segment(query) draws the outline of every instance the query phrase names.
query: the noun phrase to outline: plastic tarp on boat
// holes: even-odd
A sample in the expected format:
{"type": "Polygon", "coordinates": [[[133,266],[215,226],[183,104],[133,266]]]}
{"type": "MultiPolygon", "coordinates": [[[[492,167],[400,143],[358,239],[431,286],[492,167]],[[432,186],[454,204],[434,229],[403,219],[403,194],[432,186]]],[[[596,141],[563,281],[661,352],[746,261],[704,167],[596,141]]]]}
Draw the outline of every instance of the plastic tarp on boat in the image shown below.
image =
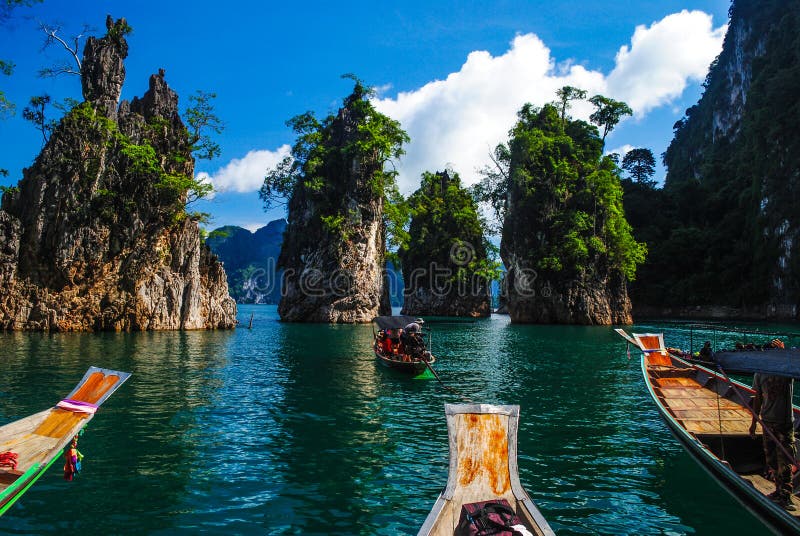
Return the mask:
{"type": "Polygon", "coordinates": [[[383,330],[387,330],[391,329],[393,330],[405,328],[408,324],[413,323],[417,317],[411,316],[378,316],[373,321],[383,330]]]}
{"type": "Polygon", "coordinates": [[[727,373],[737,373],[750,374],[758,372],[768,374],[790,377],[800,379],[800,349],[770,349],[760,351],[756,350],[718,351],[713,354],[713,360],[721,366],[727,373]]]}

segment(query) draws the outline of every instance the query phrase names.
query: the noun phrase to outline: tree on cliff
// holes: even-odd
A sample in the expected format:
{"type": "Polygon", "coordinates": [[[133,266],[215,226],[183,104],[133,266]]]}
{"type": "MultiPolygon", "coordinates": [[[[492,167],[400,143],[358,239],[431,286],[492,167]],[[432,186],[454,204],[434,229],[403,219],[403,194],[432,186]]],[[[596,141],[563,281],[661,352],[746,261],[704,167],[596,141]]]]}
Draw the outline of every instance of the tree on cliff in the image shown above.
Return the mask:
{"type": "Polygon", "coordinates": [[[508,144],[497,149],[507,165],[498,166],[499,172],[494,178],[484,177],[483,200],[492,201],[504,211],[501,247],[502,258],[509,271],[509,310],[513,321],[602,323],[630,321],[630,308],[624,280],[634,280],[637,267],[645,259],[646,247],[634,239],[624,214],[618,166],[611,157],[602,155],[603,141],[595,127],[583,121],[561,116],[557,105],[547,104],[539,108],[527,103],[518,113],[518,121],[511,131],[508,144]]]}
{"type": "Polygon", "coordinates": [[[603,129],[602,140],[604,145],[606,137],[617,125],[623,116],[633,114],[632,110],[626,103],[619,101],[600,95],[596,95],[588,100],[596,107],[595,112],[590,115],[590,121],[603,129]]]}
{"type": "Polygon", "coordinates": [[[463,187],[457,174],[447,171],[438,173],[423,172],[420,188],[412,194],[408,200],[411,216],[408,239],[400,251],[406,294],[404,314],[424,315],[487,316],[490,312],[488,282],[499,279],[499,263],[490,260],[487,253],[492,247],[485,238],[483,224],[478,213],[477,204],[467,189],[463,187]],[[437,280],[436,274],[443,276],[437,280]]]}
{"type": "Polygon", "coordinates": [[[288,203],[288,224],[278,264],[284,271],[284,291],[278,310],[282,319],[289,321],[349,322],[367,322],[379,314],[387,314],[390,310],[388,287],[383,276],[387,236],[401,239],[405,220],[402,199],[397,190],[395,169],[386,166],[403,153],[402,144],[410,140],[398,122],[376,111],[369,99],[374,92],[354,76],[347,76],[355,81],[354,89],[338,112],[320,120],[310,111],[288,120],[297,137],[289,156],[267,173],[259,194],[266,209],[275,203],[288,203]]]}
{"type": "Polygon", "coordinates": [[[504,229],[504,239],[508,233],[539,230],[544,236],[530,242],[535,246],[527,255],[536,260],[538,268],[568,274],[578,274],[593,270],[601,257],[630,280],[634,279],[637,265],[644,261],[645,247],[634,240],[622,208],[622,192],[614,163],[602,154],[602,143],[595,128],[580,120],[561,121],[557,110],[549,104],[540,109],[526,104],[518,114],[519,120],[512,130],[509,144],[511,153],[510,182],[517,205],[513,215],[507,214],[504,229]]]}
{"type": "Polygon", "coordinates": [[[402,201],[398,193],[396,181],[397,171],[384,165],[404,154],[402,145],[410,140],[398,122],[376,111],[369,100],[374,94],[374,90],[352,75],[344,75],[355,82],[353,92],[344,101],[343,106],[356,126],[355,136],[344,143],[335,137],[334,123],[337,117],[331,114],[321,121],[310,111],[291,118],[286,123],[298,134],[290,155],[267,173],[259,194],[266,210],[277,204],[284,204],[301,191],[318,201],[317,222],[329,236],[339,238],[346,237],[348,215],[337,208],[335,194],[338,186],[332,178],[349,173],[347,166],[356,161],[360,167],[371,172],[367,182],[373,194],[382,199],[388,232],[398,235],[403,234],[402,225],[407,221],[404,213],[396,214],[402,201]]]}
{"type": "Polygon", "coordinates": [[[655,159],[651,150],[647,148],[636,148],[627,152],[623,158],[621,168],[626,171],[638,182],[644,182],[653,183],[652,177],[655,172],[655,159]]]}
{"type": "Polygon", "coordinates": [[[560,108],[561,116],[562,121],[566,119],[566,113],[570,106],[570,101],[575,100],[580,100],[586,98],[587,91],[571,86],[564,86],[556,91],[556,94],[560,108]]]}

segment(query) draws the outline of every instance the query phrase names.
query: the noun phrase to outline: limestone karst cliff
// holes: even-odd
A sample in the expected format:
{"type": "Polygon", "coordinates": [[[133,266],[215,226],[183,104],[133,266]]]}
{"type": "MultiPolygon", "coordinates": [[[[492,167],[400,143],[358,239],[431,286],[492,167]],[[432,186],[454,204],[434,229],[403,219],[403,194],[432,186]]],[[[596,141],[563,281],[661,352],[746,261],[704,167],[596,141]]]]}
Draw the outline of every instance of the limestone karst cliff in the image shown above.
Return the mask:
{"type": "Polygon", "coordinates": [[[730,20],[722,51],[710,68],[702,97],[674,127],[674,137],[663,158],[668,170],[664,188],[625,195],[626,207],[645,201],[660,208],[632,221],[638,238],[648,242],[651,254],[631,290],[634,307],[650,315],[684,315],[763,319],[797,319],[800,315],[800,219],[799,202],[800,138],[796,126],[800,102],[800,8],[798,0],[733,0],[730,10],[730,20]]]}
{"type": "Polygon", "coordinates": [[[357,81],[354,90],[337,113],[319,122],[311,113],[290,120],[300,137],[293,148],[293,160],[288,177],[292,182],[288,207],[288,224],[282,245],[278,266],[284,270],[282,292],[278,310],[283,321],[350,323],[371,321],[378,314],[389,314],[391,310],[389,291],[385,273],[386,225],[384,214],[386,192],[393,184],[393,174],[383,168],[387,160],[401,153],[400,146],[407,137],[396,122],[374,110],[368,99],[369,90],[357,81]]]}
{"type": "Polygon", "coordinates": [[[548,104],[541,108],[525,105],[518,114],[519,119],[512,131],[507,152],[508,160],[506,209],[501,241],[501,255],[506,268],[507,309],[514,323],[631,324],[631,305],[627,292],[627,280],[632,278],[645,253],[644,247],[633,240],[622,210],[621,189],[615,163],[608,157],[602,155],[603,144],[595,127],[582,121],[562,117],[554,106],[548,104]]]}
{"type": "Polygon", "coordinates": [[[489,280],[492,264],[488,259],[483,231],[476,203],[462,185],[458,175],[447,171],[435,173],[423,173],[421,186],[408,200],[412,214],[407,247],[400,251],[405,290],[402,314],[419,315],[484,317],[491,314],[489,280]]]}
{"type": "Polygon", "coordinates": [[[12,330],[76,331],[109,330],[156,330],[234,328],[236,307],[228,292],[225,270],[201,241],[198,223],[185,213],[187,190],[195,169],[191,145],[178,112],[178,95],[166,85],[163,71],[151,77],[145,96],[117,104],[125,75],[124,60],[128,52],[125,19],[113,21],[108,17],[106,37],[88,39],[83,56],[82,88],[85,101],[69,112],[53,131],[50,139],[32,165],[24,171],[18,186],[4,193],[0,213],[0,327],[12,330]]]}

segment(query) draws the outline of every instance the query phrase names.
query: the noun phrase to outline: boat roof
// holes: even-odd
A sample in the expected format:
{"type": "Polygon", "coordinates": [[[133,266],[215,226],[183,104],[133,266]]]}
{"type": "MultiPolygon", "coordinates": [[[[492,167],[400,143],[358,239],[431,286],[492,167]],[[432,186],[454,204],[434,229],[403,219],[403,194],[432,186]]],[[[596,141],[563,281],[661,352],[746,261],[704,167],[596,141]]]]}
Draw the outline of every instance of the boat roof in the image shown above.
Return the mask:
{"type": "Polygon", "coordinates": [[[396,316],[378,316],[372,320],[379,326],[379,328],[384,330],[391,329],[400,329],[404,328],[409,324],[414,322],[419,318],[417,317],[405,315],[398,315],[396,316]]]}
{"type": "Polygon", "coordinates": [[[800,379],[800,349],[784,349],[721,351],[715,352],[712,357],[713,361],[721,366],[726,372],[748,374],[759,373],[782,376],[800,379]]]}

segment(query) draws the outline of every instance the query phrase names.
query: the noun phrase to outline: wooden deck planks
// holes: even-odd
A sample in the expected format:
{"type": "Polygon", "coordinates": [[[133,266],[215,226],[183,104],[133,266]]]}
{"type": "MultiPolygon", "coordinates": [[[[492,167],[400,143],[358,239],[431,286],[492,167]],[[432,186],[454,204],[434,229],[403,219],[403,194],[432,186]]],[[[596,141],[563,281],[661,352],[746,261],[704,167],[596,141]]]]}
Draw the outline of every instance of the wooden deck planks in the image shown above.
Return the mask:
{"type": "Polygon", "coordinates": [[[4,441],[0,446],[0,450],[5,451],[11,451],[18,454],[18,470],[24,471],[31,467],[34,463],[43,462],[47,459],[49,459],[49,455],[53,448],[57,447],[59,443],[59,438],[54,438],[46,436],[29,433],[4,441]]]}
{"type": "Polygon", "coordinates": [[[717,412],[716,408],[708,409],[699,409],[694,408],[690,409],[673,409],[673,414],[678,418],[685,420],[695,419],[704,420],[715,419],[745,421],[749,424],[752,418],[750,412],[745,409],[740,408],[728,409],[721,409],[717,412]]]}
{"type": "Polygon", "coordinates": [[[683,420],[684,426],[689,432],[697,434],[719,434],[720,432],[726,435],[749,435],[749,431],[750,421],[745,422],[741,421],[734,421],[706,420],[694,419],[692,420],[683,420]]]}
{"type": "Polygon", "coordinates": [[[678,388],[699,389],[703,387],[692,378],[686,377],[665,377],[663,378],[656,378],[656,381],[659,386],[668,388],[673,387],[678,388]]]}
{"type": "Polygon", "coordinates": [[[721,410],[742,408],[741,406],[723,398],[719,399],[718,403],[716,399],[706,398],[700,398],[696,399],[688,398],[677,399],[664,397],[664,401],[665,405],[672,410],[700,409],[701,410],[712,409],[716,410],[719,406],[721,410]]]}

